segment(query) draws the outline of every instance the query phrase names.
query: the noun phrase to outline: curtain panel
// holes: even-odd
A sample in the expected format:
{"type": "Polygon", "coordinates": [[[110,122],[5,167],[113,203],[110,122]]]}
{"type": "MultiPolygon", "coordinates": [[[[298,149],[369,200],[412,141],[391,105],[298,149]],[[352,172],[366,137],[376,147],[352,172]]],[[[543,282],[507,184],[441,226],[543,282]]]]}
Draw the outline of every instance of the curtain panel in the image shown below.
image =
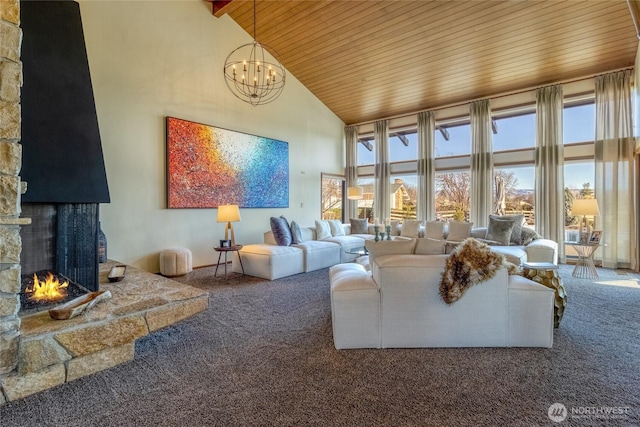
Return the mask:
{"type": "Polygon", "coordinates": [[[389,155],[388,120],[381,120],[374,123],[375,158],[374,173],[374,186],[375,190],[374,199],[374,216],[381,222],[390,217],[390,178],[389,155]]]}
{"type": "Polygon", "coordinates": [[[418,147],[418,156],[417,173],[418,177],[417,196],[417,219],[422,220],[435,220],[436,216],[435,203],[435,113],[431,111],[426,112],[420,112],[417,117],[418,147]]]}
{"type": "MultiPolygon", "coordinates": [[[[357,126],[347,126],[345,130],[346,160],[345,177],[345,183],[347,188],[359,185],[358,184],[357,161],[358,130],[357,126]]],[[[347,219],[352,218],[356,218],[358,213],[357,209],[358,207],[358,200],[352,200],[346,199],[346,205],[347,219]]]]}
{"type": "Polygon", "coordinates": [[[595,161],[596,170],[595,189],[601,216],[596,219],[596,228],[603,230],[601,244],[606,243],[601,248],[602,266],[612,268],[627,267],[638,271],[637,257],[636,190],[634,179],[636,175],[634,156],[635,141],[633,137],[632,108],[631,69],[596,77],[595,94],[596,122],[595,161]]]}
{"type": "Polygon", "coordinates": [[[471,169],[470,220],[476,228],[488,225],[488,219],[493,210],[493,157],[491,121],[491,110],[489,100],[481,100],[470,103],[471,143],[471,169]]]}
{"type": "Polygon", "coordinates": [[[561,84],[540,88],[536,92],[536,121],[535,178],[535,220],[537,232],[545,238],[558,242],[558,255],[560,260],[564,260],[564,209],[564,161],[563,138],[563,89],[561,84]]]}

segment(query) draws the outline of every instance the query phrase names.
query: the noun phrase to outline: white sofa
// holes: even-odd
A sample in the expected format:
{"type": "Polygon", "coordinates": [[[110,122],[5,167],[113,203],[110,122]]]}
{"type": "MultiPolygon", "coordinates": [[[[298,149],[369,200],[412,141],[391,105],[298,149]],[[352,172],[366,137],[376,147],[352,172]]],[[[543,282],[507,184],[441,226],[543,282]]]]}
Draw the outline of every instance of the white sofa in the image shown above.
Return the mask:
{"type": "Polygon", "coordinates": [[[332,322],[335,348],[340,349],[365,348],[439,347],[551,347],[553,343],[553,309],[554,291],[520,276],[509,276],[505,268],[500,269],[493,278],[470,288],[458,301],[451,305],[444,304],[439,293],[439,285],[447,255],[383,255],[375,258],[369,271],[360,264],[340,264],[330,268],[332,322]]]}
{"type": "Polygon", "coordinates": [[[366,239],[373,239],[374,235],[350,235],[350,224],[343,224],[345,236],[336,236],[321,240],[316,240],[316,229],[312,227],[301,227],[302,243],[283,246],[277,246],[272,230],[265,232],[263,238],[265,243],[245,245],[239,252],[233,252],[232,270],[240,274],[244,270],[245,274],[272,280],[300,273],[309,272],[339,264],[354,261],[358,256],[356,249],[363,248],[366,239]],[[242,257],[242,266],[240,262],[238,257],[242,257]]]}
{"type": "MultiPolygon", "coordinates": [[[[496,245],[492,245],[492,249],[496,252],[503,254],[508,261],[516,265],[520,265],[525,262],[546,262],[557,264],[558,258],[557,259],[558,246],[557,242],[547,239],[539,238],[525,245],[512,245],[506,246],[496,245]]],[[[451,242],[449,234],[449,226],[447,222],[434,221],[430,221],[419,227],[417,235],[407,237],[443,239],[451,242]],[[441,228],[434,230],[428,229],[433,225],[438,224],[441,228]]],[[[471,228],[469,236],[479,239],[485,239],[487,232],[487,227],[471,228]]],[[[392,235],[397,236],[401,235],[402,231],[402,224],[398,224],[397,227],[392,229],[392,235]]],[[[345,231],[350,235],[350,225],[345,223],[345,231]]],[[[374,234],[372,225],[368,227],[370,236],[374,234]]],[[[364,235],[359,234],[355,236],[363,237],[364,235]]]]}
{"type": "MultiPolygon", "coordinates": [[[[289,246],[277,246],[272,230],[263,234],[263,243],[246,245],[238,252],[233,252],[232,265],[233,271],[270,280],[329,267],[341,263],[354,261],[358,256],[354,250],[363,247],[366,240],[374,239],[374,226],[370,225],[366,234],[351,234],[351,224],[342,224],[346,236],[337,236],[318,241],[315,227],[301,227],[302,243],[289,246]],[[242,266],[237,258],[242,256],[242,266]]],[[[507,260],[517,265],[523,262],[549,262],[557,264],[557,243],[547,239],[537,239],[525,246],[492,246],[494,251],[504,254],[507,260]]],[[[431,222],[419,227],[417,237],[421,238],[426,237],[442,239],[446,240],[449,236],[446,223],[431,222]],[[443,227],[434,235],[428,228],[435,223],[443,227]]],[[[470,237],[485,238],[486,228],[474,228],[470,230],[470,237]]],[[[402,225],[392,228],[392,235],[396,236],[402,234],[402,225]]]]}
{"type": "MultiPolygon", "coordinates": [[[[491,247],[493,250],[504,255],[507,260],[513,264],[520,265],[525,262],[547,262],[557,264],[558,260],[557,256],[558,246],[557,242],[547,239],[535,239],[527,245],[505,246],[496,245],[491,247]]],[[[471,237],[478,238],[484,238],[486,234],[486,227],[480,227],[471,229],[471,237]]]]}

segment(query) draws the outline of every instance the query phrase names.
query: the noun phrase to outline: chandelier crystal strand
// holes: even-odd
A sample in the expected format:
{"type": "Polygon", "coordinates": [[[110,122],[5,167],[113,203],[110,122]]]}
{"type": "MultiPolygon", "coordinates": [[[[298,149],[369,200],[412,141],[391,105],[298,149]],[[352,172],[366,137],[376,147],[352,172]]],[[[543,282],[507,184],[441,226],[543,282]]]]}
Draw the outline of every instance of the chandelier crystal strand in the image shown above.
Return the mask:
{"type": "Polygon", "coordinates": [[[280,95],[285,84],[286,73],[277,55],[274,51],[256,40],[256,6],[254,0],[254,42],[242,45],[230,53],[226,59],[224,67],[225,80],[229,88],[236,97],[254,106],[266,104],[273,101],[280,95]]]}

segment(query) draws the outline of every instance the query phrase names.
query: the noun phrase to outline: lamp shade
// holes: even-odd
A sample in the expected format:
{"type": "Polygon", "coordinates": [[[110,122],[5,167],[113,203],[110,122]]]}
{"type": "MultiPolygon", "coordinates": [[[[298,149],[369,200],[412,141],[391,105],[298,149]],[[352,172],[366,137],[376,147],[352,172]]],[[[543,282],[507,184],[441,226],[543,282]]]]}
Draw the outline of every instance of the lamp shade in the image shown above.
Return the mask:
{"type": "Polygon", "coordinates": [[[363,188],[359,186],[354,186],[352,187],[348,187],[347,190],[347,199],[352,200],[359,200],[363,198],[363,188]]]}
{"type": "Polygon", "coordinates": [[[237,222],[241,220],[239,209],[238,205],[219,205],[218,208],[217,223],[225,222],[237,222]]]}
{"type": "Polygon", "coordinates": [[[600,214],[597,199],[577,199],[573,201],[572,210],[572,216],[599,216],[600,214]]]}

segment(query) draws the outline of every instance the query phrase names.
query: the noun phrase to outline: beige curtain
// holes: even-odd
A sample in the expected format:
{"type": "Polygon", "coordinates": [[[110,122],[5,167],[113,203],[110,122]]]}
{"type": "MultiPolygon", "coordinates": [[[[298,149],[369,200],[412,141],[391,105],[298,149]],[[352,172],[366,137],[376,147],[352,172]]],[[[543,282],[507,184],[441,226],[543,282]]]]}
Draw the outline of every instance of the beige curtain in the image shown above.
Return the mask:
{"type": "Polygon", "coordinates": [[[388,120],[375,121],[374,128],[375,151],[374,182],[375,193],[374,196],[374,216],[381,222],[390,217],[390,182],[389,153],[388,120]]]}
{"type": "MultiPolygon", "coordinates": [[[[358,184],[357,162],[358,126],[349,126],[345,128],[346,163],[345,174],[345,183],[347,188],[359,185],[358,184]]],[[[352,200],[346,199],[346,207],[347,219],[357,217],[358,200],[352,200]]]]}
{"type": "Polygon", "coordinates": [[[537,232],[545,238],[558,242],[558,255],[560,260],[564,259],[564,199],[564,162],[563,139],[563,92],[561,84],[541,88],[536,91],[536,116],[537,122],[536,131],[535,168],[535,222],[537,232]]]}
{"type": "Polygon", "coordinates": [[[418,113],[417,121],[418,125],[417,129],[418,135],[418,159],[417,172],[418,176],[417,195],[417,219],[424,220],[434,220],[436,216],[435,209],[435,162],[434,158],[435,154],[435,114],[431,111],[418,113]]]}
{"type": "Polygon", "coordinates": [[[595,149],[596,177],[595,188],[601,217],[596,218],[596,228],[603,230],[600,252],[603,266],[611,268],[627,267],[638,271],[637,259],[636,196],[634,181],[636,174],[633,154],[634,148],[632,112],[631,69],[619,72],[596,77],[595,101],[596,105],[596,134],[595,149]]]}
{"type": "Polygon", "coordinates": [[[487,226],[489,216],[493,211],[493,170],[491,116],[490,100],[482,100],[471,103],[470,108],[471,136],[471,169],[470,186],[471,190],[470,199],[470,221],[477,227],[487,226]]]}

